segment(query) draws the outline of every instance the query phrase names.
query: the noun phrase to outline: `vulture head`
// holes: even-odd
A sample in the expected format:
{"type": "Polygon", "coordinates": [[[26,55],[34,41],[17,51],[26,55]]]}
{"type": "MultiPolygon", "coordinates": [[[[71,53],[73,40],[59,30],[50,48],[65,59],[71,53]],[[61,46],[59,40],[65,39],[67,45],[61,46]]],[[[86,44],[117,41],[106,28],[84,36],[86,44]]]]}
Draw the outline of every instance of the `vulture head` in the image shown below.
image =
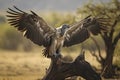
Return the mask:
{"type": "Polygon", "coordinates": [[[61,36],[63,36],[66,31],[67,30],[71,27],[70,26],[66,24],[63,24],[61,28],[61,36]]]}

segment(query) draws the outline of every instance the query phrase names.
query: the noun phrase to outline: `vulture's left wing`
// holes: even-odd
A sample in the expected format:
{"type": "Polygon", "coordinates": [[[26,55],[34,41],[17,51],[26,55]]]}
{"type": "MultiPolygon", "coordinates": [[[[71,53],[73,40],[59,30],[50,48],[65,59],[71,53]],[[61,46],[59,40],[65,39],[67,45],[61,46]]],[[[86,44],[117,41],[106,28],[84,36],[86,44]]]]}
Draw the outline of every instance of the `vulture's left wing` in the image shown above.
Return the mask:
{"type": "Polygon", "coordinates": [[[105,32],[109,30],[108,29],[105,23],[104,24],[105,19],[99,18],[94,18],[90,16],[89,16],[84,19],[76,23],[70,27],[66,33],[64,44],[64,46],[68,46],[66,47],[71,46],[77,44],[78,44],[84,41],[90,37],[90,34],[96,35],[100,33],[101,33],[101,31],[105,32]]]}
{"type": "Polygon", "coordinates": [[[24,36],[29,39],[36,44],[38,44],[40,46],[44,45],[43,46],[45,47],[49,45],[50,40],[50,36],[53,34],[54,34],[55,29],[47,25],[47,23],[40,17],[35,13],[34,13],[32,10],[30,14],[23,11],[14,6],[15,9],[14,10],[9,8],[8,7],[9,11],[8,9],[7,13],[10,13],[6,16],[10,18],[8,20],[10,24],[18,29],[19,31],[24,32],[25,32],[24,36]]]}

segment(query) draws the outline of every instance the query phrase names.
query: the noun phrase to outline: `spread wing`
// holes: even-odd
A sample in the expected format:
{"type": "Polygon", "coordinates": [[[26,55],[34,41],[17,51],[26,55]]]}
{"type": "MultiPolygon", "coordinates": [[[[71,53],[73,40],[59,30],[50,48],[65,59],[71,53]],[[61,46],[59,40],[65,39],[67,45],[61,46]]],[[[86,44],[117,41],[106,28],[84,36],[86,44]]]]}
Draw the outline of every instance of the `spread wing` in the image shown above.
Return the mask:
{"type": "Polygon", "coordinates": [[[64,46],[68,46],[66,47],[71,46],[77,44],[78,44],[84,41],[90,37],[90,34],[97,35],[100,33],[101,33],[101,31],[105,32],[109,30],[108,29],[106,26],[108,24],[104,23],[107,21],[105,19],[99,18],[93,18],[89,16],[90,17],[87,17],[81,21],[78,22],[71,26],[70,27],[66,33],[64,44],[64,46]]]}
{"type": "Polygon", "coordinates": [[[31,40],[32,41],[36,44],[40,45],[41,46],[43,45],[45,47],[49,45],[50,41],[51,34],[52,35],[53,35],[55,30],[53,30],[55,29],[47,25],[47,23],[40,17],[35,13],[32,11],[31,10],[31,14],[29,14],[21,10],[14,6],[14,10],[9,8],[8,8],[9,10],[7,11],[8,15],[7,15],[9,23],[16,28],[17,28],[18,31],[23,32],[24,32],[24,36],[31,40]]]}

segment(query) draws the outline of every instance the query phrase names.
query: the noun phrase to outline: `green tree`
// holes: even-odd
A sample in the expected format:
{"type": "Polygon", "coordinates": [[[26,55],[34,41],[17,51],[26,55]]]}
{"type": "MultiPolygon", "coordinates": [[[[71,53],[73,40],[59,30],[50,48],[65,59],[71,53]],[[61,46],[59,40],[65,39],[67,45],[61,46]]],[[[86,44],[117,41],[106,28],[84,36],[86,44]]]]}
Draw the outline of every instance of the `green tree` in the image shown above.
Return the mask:
{"type": "Polygon", "coordinates": [[[120,1],[118,0],[112,0],[111,2],[105,3],[101,2],[101,4],[96,4],[90,3],[86,5],[82,8],[79,8],[77,11],[78,14],[83,14],[84,16],[88,15],[92,15],[93,16],[106,18],[106,21],[109,20],[111,21],[107,24],[106,23],[102,23],[106,25],[110,28],[110,31],[108,32],[102,33],[100,34],[104,42],[105,46],[105,52],[106,56],[105,58],[101,56],[101,53],[99,56],[100,59],[98,60],[101,64],[102,68],[103,77],[109,78],[113,76],[114,75],[113,62],[113,57],[115,52],[116,46],[119,40],[120,36],[120,26],[119,28],[120,20],[120,1]]]}
{"type": "Polygon", "coordinates": [[[16,32],[15,30],[11,29],[7,29],[4,34],[5,35],[1,36],[1,41],[0,42],[1,46],[0,47],[3,49],[13,50],[17,50],[18,46],[21,42],[21,35],[16,32]]]}

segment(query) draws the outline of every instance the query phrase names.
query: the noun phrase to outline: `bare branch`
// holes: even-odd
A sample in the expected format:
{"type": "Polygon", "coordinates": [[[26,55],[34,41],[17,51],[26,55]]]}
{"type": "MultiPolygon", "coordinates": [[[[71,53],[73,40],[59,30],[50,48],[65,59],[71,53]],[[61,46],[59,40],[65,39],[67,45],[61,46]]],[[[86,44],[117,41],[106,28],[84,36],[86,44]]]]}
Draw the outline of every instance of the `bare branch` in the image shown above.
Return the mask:
{"type": "Polygon", "coordinates": [[[115,25],[116,26],[118,21],[116,19],[111,27],[111,32],[110,33],[111,39],[113,37],[114,29],[115,25]]]}
{"type": "Polygon", "coordinates": [[[100,34],[103,40],[104,40],[105,46],[105,47],[109,45],[108,41],[109,39],[109,35],[108,37],[107,32],[102,33],[100,34]]]}
{"type": "MultiPolygon", "coordinates": [[[[91,37],[91,38],[94,42],[98,50],[98,54],[101,60],[104,60],[103,56],[102,58],[100,47],[98,43],[95,38],[91,37]]],[[[99,61],[100,61],[100,60],[99,59],[99,61]]]]}
{"type": "Polygon", "coordinates": [[[101,61],[97,55],[96,56],[95,52],[91,52],[92,56],[94,56],[99,63],[101,63],[101,61]]]}
{"type": "Polygon", "coordinates": [[[120,31],[119,34],[115,37],[112,45],[114,46],[115,49],[116,44],[117,46],[118,41],[120,38],[120,31]]]}
{"type": "Polygon", "coordinates": [[[93,48],[92,46],[91,49],[88,51],[90,52],[92,56],[94,56],[99,63],[101,62],[101,61],[97,55],[94,49],[93,48]]]}

